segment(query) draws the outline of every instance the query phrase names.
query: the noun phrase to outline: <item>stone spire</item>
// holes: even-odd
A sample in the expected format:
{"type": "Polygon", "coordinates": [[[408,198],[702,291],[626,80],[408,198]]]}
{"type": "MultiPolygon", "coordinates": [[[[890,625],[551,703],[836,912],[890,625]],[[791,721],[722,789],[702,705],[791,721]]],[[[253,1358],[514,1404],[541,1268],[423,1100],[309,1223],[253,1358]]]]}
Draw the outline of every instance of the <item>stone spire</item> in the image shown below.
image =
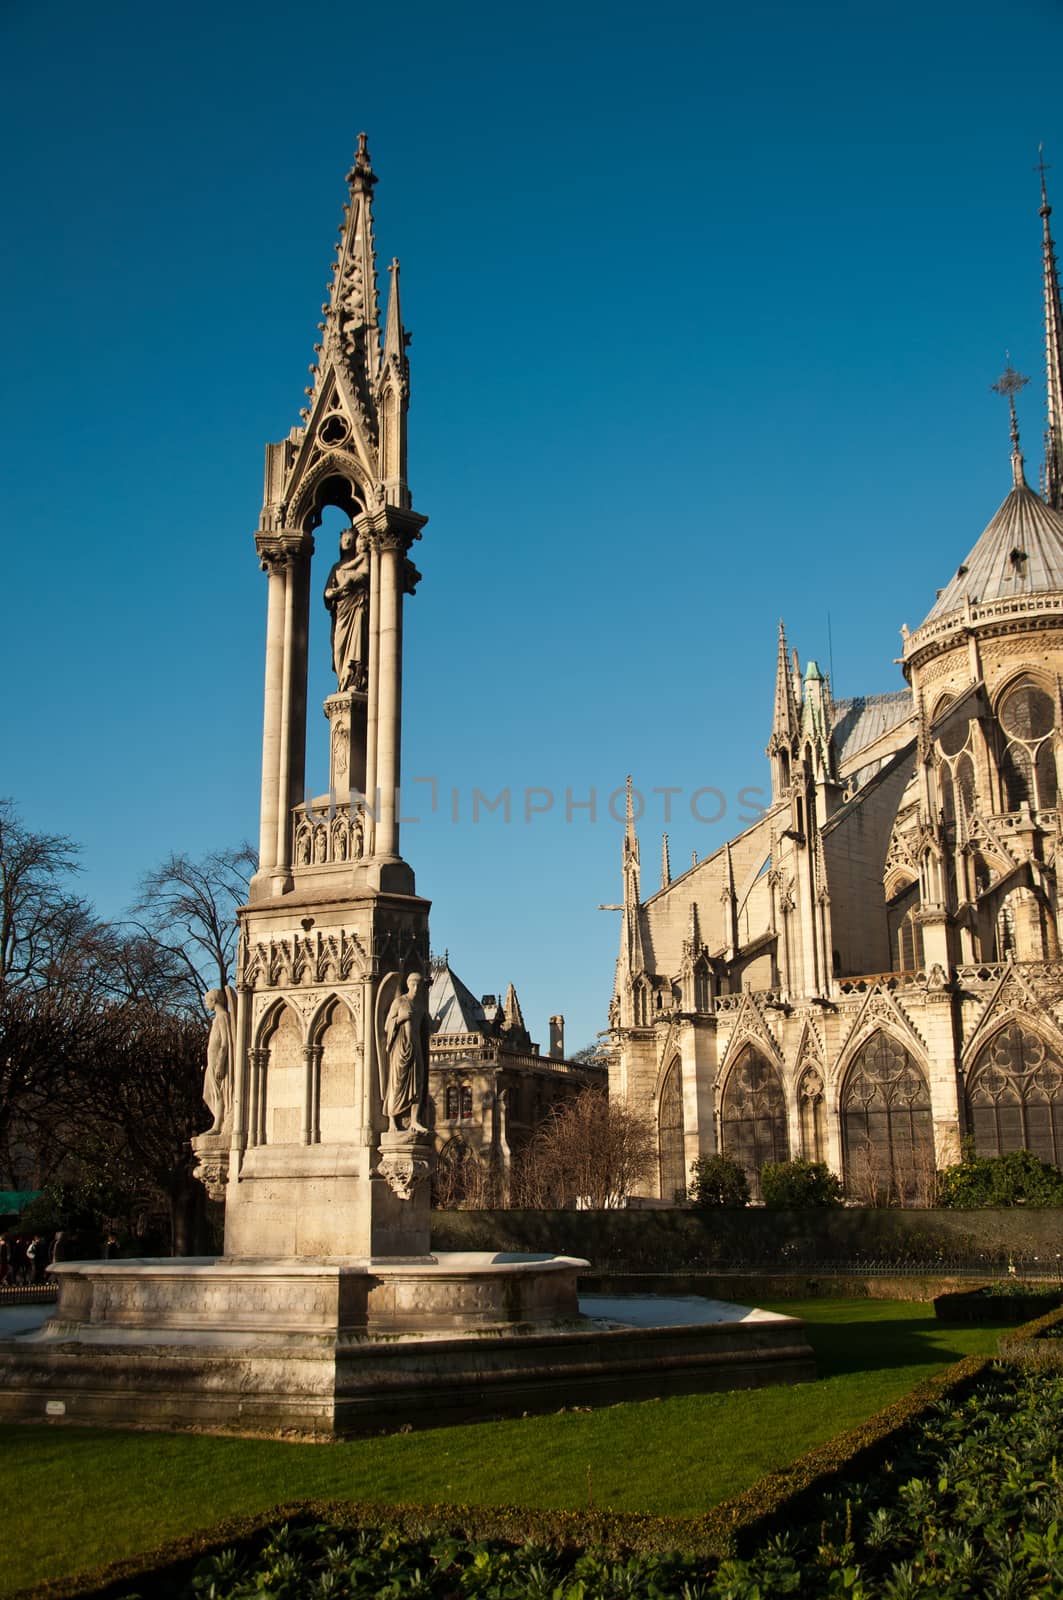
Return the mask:
{"type": "Polygon", "coordinates": [[[1011,461],[1013,477],[1013,484],[1016,489],[1027,487],[1024,472],[1024,459],[1021,452],[1015,401],[1015,397],[1030,380],[1012,368],[1010,358],[1003,374],[990,388],[1007,399],[1009,405],[1011,449],[1011,461]]]}
{"type": "Polygon", "coordinates": [[[512,981],[507,988],[503,1008],[504,1021],[507,1029],[516,1029],[523,1030],[525,1026],[520,1004],[512,981]]]}
{"type": "Polygon", "coordinates": [[[727,959],[734,960],[739,945],[737,909],[738,907],[730,840],[724,844],[723,879],[720,896],[723,910],[723,921],[727,951],[727,959]]]}
{"type": "Polygon", "coordinates": [[[641,927],[639,847],[635,825],[632,780],[630,774],[626,781],[626,811],[623,853],[624,915],[624,935],[628,974],[633,977],[645,969],[641,927]]]}
{"type": "Polygon", "coordinates": [[[817,778],[833,781],[835,776],[832,736],[832,719],[829,689],[817,661],[810,660],[805,670],[801,728],[802,739],[811,747],[817,778]]]}
{"type": "Polygon", "coordinates": [[[386,503],[408,508],[410,500],[406,479],[407,465],[407,416],[409,396],[409,364],[406,351],[410,336],[405,332],[402,321],[399,285],[400,266],[394,258],[389,269],[391,280],[382,356],[377,387],[381,431],[380,450],[380,471],[386,503]]]}
{"type": "Polygon", "coordinates": [[[1056,511],[1063,511],[1063,312],[1055,249],[1050,227],[1051,207],[1048,203],[1042,152],[1039,163],[1041,186],[1041,202],[1040,215],[1043,221],[1043,262],[1047,405],[1043,493],[1047,504],[1056,511]]]}
{"type": "Polygon", "coordinates": [[[800,725],[800,718],[783,622],[780,618],[772,731],[766,750],[772,769],[773,801],[779,801],[790,784],[791,778],[791,766],[800,725]]]}
{"type": "Polygon", "coordinates": [[[799,719],[794,696],[792,672],[789,663],[787,644],[783,620],[779,620],[779,630],[774,711],[772,735],[773,741],[785,742],[791,748],[798,731],[799,719]]]}
{"type": "Polygon", "coordinates": [[[661,880],[660,886],[662,890],[670,886],[671,878],[668,835],[665,831],[662,835],[661,880]]]}
{"type": "Polygon", "coordinates": [[[350,198],[345,209],[326,319],[326,334],[335,334],[345,357],[359,379],[364,378],[371,386],[379,366],[379,301],[377,288],[376,255],[372,210],[372,192],[377,180],[372,168],[365,132],[358,135],[358,146],[347,180],[350,198]]]}

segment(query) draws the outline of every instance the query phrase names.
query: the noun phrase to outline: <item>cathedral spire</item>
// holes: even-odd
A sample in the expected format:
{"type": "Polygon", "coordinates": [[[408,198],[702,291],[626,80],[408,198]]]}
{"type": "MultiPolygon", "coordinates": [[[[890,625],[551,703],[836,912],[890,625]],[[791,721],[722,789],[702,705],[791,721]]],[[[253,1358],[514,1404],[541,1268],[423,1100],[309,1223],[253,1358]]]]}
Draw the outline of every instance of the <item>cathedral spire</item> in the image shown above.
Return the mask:
{"type": "Polygon", "coordinates": [[[1043,222],[1043,265],[1047,406],[1043,492],[1047,504],[1054,510],[1063,511],[1063,313],[1055,249],[1050,226],[1051,207],[1048,203],[1045,176],[1046,169],[1041,149],[1039,156],[1041,191],[1040,215],[1043,222]]]}
{"type": "Polygon", "coordinates": [[[1010,354],[1006,352],[1007,365],[1003,374],[990,388],[1008,400],[1010,415],[1011,459],[1014,488],[1025,488],[1024,461],[1021,451],[1015,401],[1015,397],[1030,380],[1015,370],[1010,364],[1010,354]]]}
{"type": "Polygon", "coordinates": [[[662,835],[661,878],[661,890],[670,886],[671,876],[668,835],[665,831],[662,835]]]}

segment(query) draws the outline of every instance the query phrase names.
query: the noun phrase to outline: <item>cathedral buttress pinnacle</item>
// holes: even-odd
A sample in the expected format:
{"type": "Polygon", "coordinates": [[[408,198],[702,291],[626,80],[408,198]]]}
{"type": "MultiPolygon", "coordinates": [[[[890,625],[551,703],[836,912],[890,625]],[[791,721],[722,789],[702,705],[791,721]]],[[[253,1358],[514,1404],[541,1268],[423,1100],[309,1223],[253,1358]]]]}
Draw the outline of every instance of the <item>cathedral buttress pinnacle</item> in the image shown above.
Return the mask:
{"type": "Polygon", "coordinates": [[[772,762],[773,802],[780,800],[791,782],[791,767],[800,726],[800,719],[788,657],[788,650],[783,622],[780,618],[774,708],[772,730],[766,752],[772,762]]]}
{"type": "Polygon", "coordinates": [[[639,845],[635,825],[632,779],[629,774],[626,783],[626,810],[623,855],[624,917],[624,946],[629,980],[645,969],[641,929],[639,845]]]}

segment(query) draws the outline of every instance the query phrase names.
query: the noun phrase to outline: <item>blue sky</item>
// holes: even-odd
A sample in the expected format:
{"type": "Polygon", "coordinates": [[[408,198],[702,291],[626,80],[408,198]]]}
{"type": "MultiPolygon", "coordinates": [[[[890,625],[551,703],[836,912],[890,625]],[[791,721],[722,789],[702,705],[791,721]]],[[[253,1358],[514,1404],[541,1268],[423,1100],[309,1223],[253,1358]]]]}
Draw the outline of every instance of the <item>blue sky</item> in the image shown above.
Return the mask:
{"type": "MultiPolygon", "coordinates": [[[[196,854],[256,834],[265,589],[253,552],[265,444],[297,422],[356,134],[369,130],[381,261],[400,256],[413,367],[410,472],[416,507],[431,518],[416,556],[426,578],[408,610],[404,774],[438,783],[409,786],[404,849],[433,905],[432,940],[477,993],[516,983],[535,1038],[561,1009],[574,1048],[605,1026],[617,932],[620,838],[607,804],[630,770],[648,799],[641,831],[645,887],[656,888],[666,787],[674,871],[738,830],[741,788],[764,784],[778,616],[803,655],[833,666],[837,696],[898,688],[899,625],[916,626],[1009,487],[1006,410],[989,390],[1007,351],[1032,380],[1019,405],[1031,481],[1036,481],[1043,418],[1037,148],[1044,141],[1063,240],[1063,119],[1058,81],[1063,12],[1057,0],[948,4],[691,5],[414,3],[368,13],[340,4],[59,4],[0,8],[6,242],[3,246],[5,510],[0,784],[33,827],[69,833],[84,845],[82,888],[106,915],[121,915],[141,874],[173,848],[196,854]],[[472,817],[472,794],[509,787],[513,812],[472,817]],[[718,823],[696,820],[689,799],[706,786],[725,796],[718,823]],[[598,813],[565,809],[596,791],[598,813]]],[[[310,770],[324,787],[325,723],[311,713],[310,770]]],[[[316,699],[328,692],[326,616],[317,615],[316,699]]],[[[325,531],[315,588],[334,557],[325,531]]]]}

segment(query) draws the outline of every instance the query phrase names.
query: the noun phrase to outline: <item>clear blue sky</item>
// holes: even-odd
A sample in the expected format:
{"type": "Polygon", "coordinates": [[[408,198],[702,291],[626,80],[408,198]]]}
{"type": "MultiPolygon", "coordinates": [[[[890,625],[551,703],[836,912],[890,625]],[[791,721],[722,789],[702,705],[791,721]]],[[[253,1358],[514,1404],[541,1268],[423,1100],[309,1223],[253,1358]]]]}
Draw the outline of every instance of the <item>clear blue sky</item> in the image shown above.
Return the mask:
{"type": "MultiPolygon", "coordinates": [[[[561,1009],[574,1048],[605,1025],[616,938],[620,839],[606,803],[630,769],[648,798],[641,839],[646,888],[656,887],[666,785],[680,788],[669,829],[675,869],[737,830],[739,788],[764,783],[778,616],[803,654],[828,665],[828,612],[837,696],[900,687],[898,627],[918,623],[1009,487],[1006,415],[988,387],[1010,356],[1033,379],[1020,404],[1028,463],[1035,482],[1043,412],[1036,152],[1043,139],[1063,238],[1062,12],[1058,0],[804,4],[424,3],[369,9],[334,3],[55,4],[0,7],[3,58],[5,554],[1,787],[33,827],[70,833],[84,845],[83,892],[119,916],[142,873],[172,849],[196,854],[256,834],[265,591],[251,541],[261,500],[263,446],[296,423],[357,131],[371,135],[381,260],[400,255],[413,370],[410,469],[416,506],[432,519],[416,556],[426,578],[408,611],[404,772],[438,779],[440,810],[416,787],[403,847],[433,908],[432,940],[477,993],[515,981],[535,1037],[561,1009]],[[723,791],[729,814],[715,826],[694,820],[688,798],[702,785],[723,791]],[[472,793],[508,787],[515,810],[471,820],[472,793]],[[552,812],[522,820],[530,788],[557,796],[552,812]],[[598,817],[564,807],[597,790],[598,817]]],[[[324,611],[317,617],[317,698],[329,689],[324,611]]],[[[313,718],[312,771],[324,787],[324,719],[313,718]]]]}

